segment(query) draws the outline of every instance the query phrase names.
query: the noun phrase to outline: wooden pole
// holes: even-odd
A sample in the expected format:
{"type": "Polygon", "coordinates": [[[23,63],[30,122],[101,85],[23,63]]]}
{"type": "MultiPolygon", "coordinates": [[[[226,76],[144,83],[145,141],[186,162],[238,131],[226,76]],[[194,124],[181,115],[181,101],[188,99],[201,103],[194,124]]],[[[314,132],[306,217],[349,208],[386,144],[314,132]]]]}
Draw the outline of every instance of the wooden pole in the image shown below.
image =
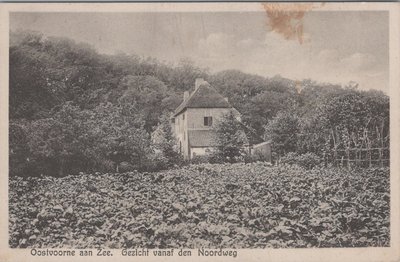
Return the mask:
{"type": "Polygon", "coordinates": [[[383,156],[384,140],[384,135],[383,135],[384,121],[385,121],[384,118],[381,124],[381,131],[380,135],[381,139],[381,146],[382,148],[380,152],[381,158],[381,167],[383,167],[383,156]]]}
{"type": "Polygon", "coordinates": [[[369,139],[368,132],[368,130],[365,130],[365,135],[366,143],[368,151],[367,152],[369,160],[369,167],[372,167],[372,158],[371,143],[369,139]]]}
{"type": "Polygon", "coordinates": [[[351,137],[349,132],[346,128],[347,134],[347,140],[346,138],[347,142],[346,148],[347,162],[347,169],[350,169],[350,151],[351,141],[351,137]]]}
{"type": "Polygon", "coordinates": [[[338,167],[337,154],[337,146],[335,136],[334,131],[332,128],[331,131],[333,142],[334,146],[333,144],[334,161],[335,166],[338,167]]]}

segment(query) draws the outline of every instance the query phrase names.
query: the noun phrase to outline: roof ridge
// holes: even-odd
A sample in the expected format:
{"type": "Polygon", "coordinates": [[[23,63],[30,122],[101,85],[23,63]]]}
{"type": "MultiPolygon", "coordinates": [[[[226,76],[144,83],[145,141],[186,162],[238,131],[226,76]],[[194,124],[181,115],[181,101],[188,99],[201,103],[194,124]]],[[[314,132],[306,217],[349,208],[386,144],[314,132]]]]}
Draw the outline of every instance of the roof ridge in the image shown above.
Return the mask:
{"type": "Polygon", "coordinates": [[[185,101],[189,101],[198,90],[204,85],[204,86],[208,84],[208,87],[212,87],[211,86],[208,82],[203,82],[205,83],[201,83],[198,87],[199,88],[195,88],[195,90],[190,94],[189,95],[188,99],[185,101]]]}
{"type": "Polygon", "coordinates": [[[190,94],[188,98],[181,103],[174,112],[174,116],[175,116],[182,112],[186,108],[192,107],[195,108],[203,108],[201,107],[208,108],[229,108],[233,106],[227,101],[225,99],[216,89],[207,82],[203,82],[190,94]],[[208,97],[208,100],[206,96],[211,94],[215,96],[213,100],[212,97],[208,97]],[[204,92],[197,96],[196,96],[200,91],[204,92]],[[215,102],[215,106],[211,105],[215,102]],[[192,99],[195,98],[196,102],[192,99]]]}
{"type": "Polygon", "coordinates": [[[178,114],[181,111],[185,108],[185,106],[188,102],[199,89],[203,84],[204,84],[206,83],[202,83],[202,85],[201,83],[197,89],[196,87],[194,91],[190,93],[190,90],[188,90],[189,92],[189,97],[185,100],[183,100],[181,104],[177,107],[176,111],[178,111],[179,108],[179,112],[175,112],[174,115],[178,114]]]}

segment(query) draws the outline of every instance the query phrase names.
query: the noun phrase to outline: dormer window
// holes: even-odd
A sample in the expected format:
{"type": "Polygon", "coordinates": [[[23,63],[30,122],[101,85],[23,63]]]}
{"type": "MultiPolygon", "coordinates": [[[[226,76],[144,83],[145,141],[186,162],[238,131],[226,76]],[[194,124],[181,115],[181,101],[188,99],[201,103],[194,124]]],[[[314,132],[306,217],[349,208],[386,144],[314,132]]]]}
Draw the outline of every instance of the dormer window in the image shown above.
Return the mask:
{"type": "Polygon", "coordinates": [[[212,126],[212,117],[210,116],[206,116],[208,117],[204,117],[204,126],[210,126],[208,127],[212,126]]]}

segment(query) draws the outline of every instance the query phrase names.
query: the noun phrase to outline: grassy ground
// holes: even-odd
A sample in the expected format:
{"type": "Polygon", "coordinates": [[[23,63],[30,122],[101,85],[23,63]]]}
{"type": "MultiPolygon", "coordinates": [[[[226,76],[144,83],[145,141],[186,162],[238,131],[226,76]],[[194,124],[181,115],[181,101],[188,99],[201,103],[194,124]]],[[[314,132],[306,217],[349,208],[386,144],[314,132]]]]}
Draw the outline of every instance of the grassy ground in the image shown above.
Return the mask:
{"type": "Polygon", "coordinates": [[[328,169],[303,170],[297,167],[272,167],[262,163],[253,164],[199,165],[156,173],[92,174],[59,178],[48,177],[23,179],[11,176],[9,188],[10,247],[66,247],[85,248],[92,247],[125,248],[138,247],[161,248],[177,247],[196,248],[202,247],[257,248],[282,247],[336,247],[389,246],[389,169],[346,170],[328,169]]]}

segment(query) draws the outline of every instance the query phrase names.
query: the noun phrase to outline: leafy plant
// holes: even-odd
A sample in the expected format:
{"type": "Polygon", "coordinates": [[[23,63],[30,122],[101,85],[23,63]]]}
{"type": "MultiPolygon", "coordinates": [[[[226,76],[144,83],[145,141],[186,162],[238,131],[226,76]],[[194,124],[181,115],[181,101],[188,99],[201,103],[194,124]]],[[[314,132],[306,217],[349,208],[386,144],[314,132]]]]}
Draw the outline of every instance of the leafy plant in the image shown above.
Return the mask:
{"type": "Polygon", "coordinates": [[[118,174],[102,173],[67,176],[56,178],[49,176],[24,178],[16,176],[10,178],[9,187],[9,245],[13,248],[48,248],[134,248],[138,247],[159,248],[242,248],[347,247],[386,247],[390,245],[390,215],[389,168],[375,168],[349,171],[342,169],[316,167],[310,171],[296,166],[270,166],[266,163],[210,164],[189,165],[183,168],[151,173],[130,172],[118,174]]]}
{"type": "Polygon", "coordinates": [[[298,165],[307,169],[311,169],[321,164],[322,163],[322,159],[315,154],[313,153],[298,154],[293,152],[291,152],[287,154],[280,158],[280,162],[283,164],[296,165],[298,165]]]}
{"type": "Polygon", "coordinates": [[[215,129],[216,135],[216,141],[217,148],[213,154],[212,158],[217,161],[234,163],[235,162],[243,161],[244,157],[246,153],[243,146],[247,143],[247,139],[244,131],[240,122],[237,118],[233,111],[231,111],[222,117],[216,125],[215,129]]]}

